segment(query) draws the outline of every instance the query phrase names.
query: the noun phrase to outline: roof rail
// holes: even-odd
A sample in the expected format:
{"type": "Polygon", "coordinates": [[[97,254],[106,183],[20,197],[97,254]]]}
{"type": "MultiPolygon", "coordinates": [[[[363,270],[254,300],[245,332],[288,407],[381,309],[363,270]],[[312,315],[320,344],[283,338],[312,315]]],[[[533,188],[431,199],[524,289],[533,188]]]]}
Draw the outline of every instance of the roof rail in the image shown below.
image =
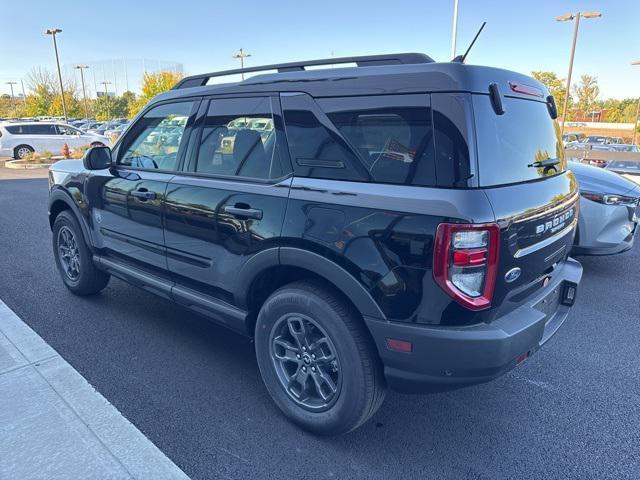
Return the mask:
{"type": "Polygon", "coordinates": [[[367,66],[432,63],[434,60],[426,54],[416,53],[401,53],[399,54],[391,54],[333,58],[261,66],[215,72],[190,76],[186,77],[176,84],[172,89],[181,89],[206,85],[210,78],[238,74],[274,70],[281,72],[304,71],[306,67],[313,66],[354,63],[359,67],[367,66]]]}

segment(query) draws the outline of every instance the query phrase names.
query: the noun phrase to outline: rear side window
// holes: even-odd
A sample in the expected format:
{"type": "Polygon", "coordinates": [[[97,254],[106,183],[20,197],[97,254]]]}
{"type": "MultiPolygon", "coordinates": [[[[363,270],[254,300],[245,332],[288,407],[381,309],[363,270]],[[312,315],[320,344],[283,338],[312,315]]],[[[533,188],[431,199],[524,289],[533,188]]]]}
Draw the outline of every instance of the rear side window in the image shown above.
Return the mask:
{"type": "Polygon", "coordinates": [[[8,132],[12,134],[23,135],[57,135],[57,131],[55,125],[43,124],[30,124],[26,125],[14,125],[5,127],[8,132]]]}
{"type": "Polygon", "coordinates": [[[431,112],[428,95],[386,95],[381,96],[317,99],[318,103],[351,146],[356,152],[372,181],[382,183],[432,186],[437,185],[434,158],[434,144],[431,112]]]}
{"type": "Polygon", "coordinates": [[[295,174],[299,176],[340,180],[366,181],[369,177],[357,156],[344,140],[340,134],[310,96],[303,94],[281,96],[281,101],[288,144],[295,174]]]}
{"type": "Polygon", "coordinates": [[[284,170],[281,165],[277,146],[271,97],[248,97],[211,100],[201,134],[195,166],[195,172],[213,175],[230,176],[259,179],[274,179],[283,176],[284,170]]]}
{"type": "Polygon", "coordinates": [[[547,106],[544,102],[507,97],[503,98],[505,114],[498,115],[494,112],[488,95],[472,95],[475,120],[479,170],[479,182],[481,186],[489,186],[522,182],[541,178],[558,174],[566,169],[563,146],[557,124],[550,117],[547,106]],[[554,167],[536,167],[534,163],[551,158],[559,159],[560,163],[554,167]]]}

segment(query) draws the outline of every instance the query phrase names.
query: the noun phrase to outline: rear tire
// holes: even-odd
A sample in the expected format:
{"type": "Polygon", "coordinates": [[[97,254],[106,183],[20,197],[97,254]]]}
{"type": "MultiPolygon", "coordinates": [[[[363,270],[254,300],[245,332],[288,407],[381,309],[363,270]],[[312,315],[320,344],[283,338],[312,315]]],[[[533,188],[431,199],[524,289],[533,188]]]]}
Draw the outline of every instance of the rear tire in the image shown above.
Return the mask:
{"type": "Polygon", "coordinates": [[[339,435],[354,430],[367,421],[381,405],[386,392],[381,363],[374,345],[357,312],[330,289],[317,282],[299,281],[280,288],[267,299],[259,312],[255,333],[256,355],[264,383],[275,403],[289,419],[304,429],[321,435],[339,435]]]}
{"type": "Polygon", "coordinates": [[[107,286],[110,275],[98,269],[93,261],[91,252],[86,243],[80,226],[74,214],[70,210],[65,210],[56,217],[53,227],[53,250],[58,270],[65,285],[73,294],[84,296],[98,293],[107,286]]]}
{"type": "Polygon", "coordinates": [[[14,150],[14,159],[19,160],[23,159],[29,155],[30,154],[34,153],[34,148],[28,145],[18,145],[14,150]]]}

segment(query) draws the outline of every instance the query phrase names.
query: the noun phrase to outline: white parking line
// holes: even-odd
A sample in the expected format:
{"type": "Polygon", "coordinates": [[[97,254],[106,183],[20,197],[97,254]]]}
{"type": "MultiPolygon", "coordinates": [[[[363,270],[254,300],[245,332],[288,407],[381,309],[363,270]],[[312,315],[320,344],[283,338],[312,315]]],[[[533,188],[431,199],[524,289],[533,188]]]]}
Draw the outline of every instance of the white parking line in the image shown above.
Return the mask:
{"type": "Polygon", "coordinates": [[[53,349],[0,300],[0,478],[31,479],[85,478],[142,479],[188,479],[188,477],[53,349]]]}

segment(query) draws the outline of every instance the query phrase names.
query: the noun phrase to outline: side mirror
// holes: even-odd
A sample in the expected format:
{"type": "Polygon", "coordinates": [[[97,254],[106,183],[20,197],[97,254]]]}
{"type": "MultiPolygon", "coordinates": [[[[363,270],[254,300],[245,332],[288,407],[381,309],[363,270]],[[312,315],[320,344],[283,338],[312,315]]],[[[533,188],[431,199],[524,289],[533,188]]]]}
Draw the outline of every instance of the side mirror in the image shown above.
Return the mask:
{"type": "Polygon", "coordinates": [[[86,169],[91,170],[102,170],[111,167],[112,162],[111,149],[105,146],[98,147],[94,147],[87,150],[83,158],[83,164],[86,169]]]}

